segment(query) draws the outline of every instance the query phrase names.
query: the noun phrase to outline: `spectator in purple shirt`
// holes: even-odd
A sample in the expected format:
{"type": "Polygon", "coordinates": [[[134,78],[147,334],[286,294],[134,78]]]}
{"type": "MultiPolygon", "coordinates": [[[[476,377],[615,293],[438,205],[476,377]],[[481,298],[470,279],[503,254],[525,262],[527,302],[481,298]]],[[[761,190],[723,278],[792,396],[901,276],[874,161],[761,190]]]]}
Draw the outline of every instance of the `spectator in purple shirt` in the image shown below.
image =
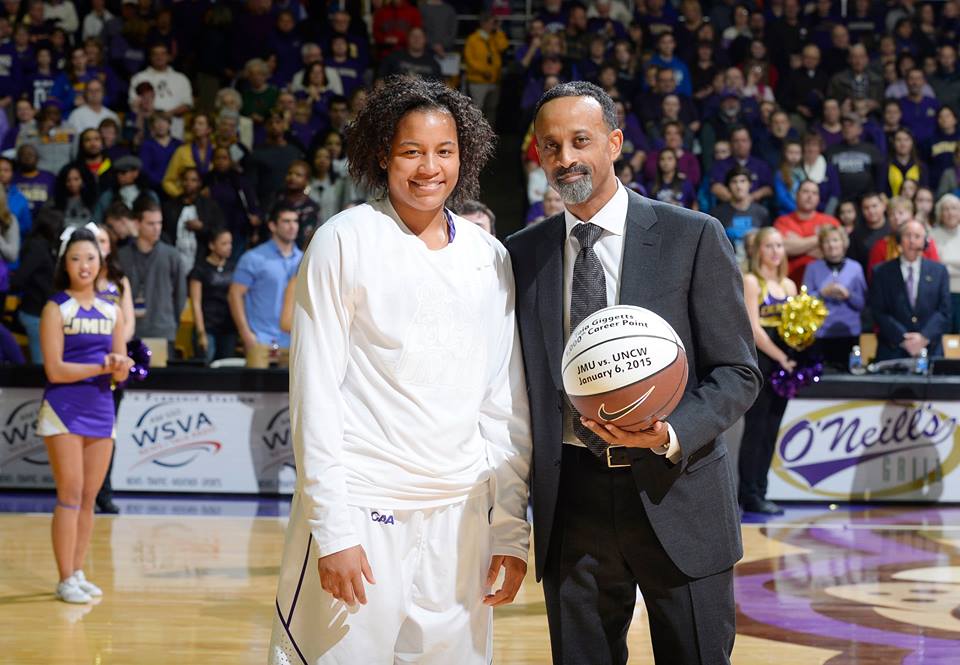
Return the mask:
{"type": "Polygon", "coordinates": [[[900,105],[903,116],[901,123],[911,131],[918,144],[924,144],[931,139],[936,128],[936,117],[939,103],[935,98],[924,95],[924,89],[926,82],[923,71],[918,68],[912,68],[906,76],[907,95],[900,99],[900,105]]]}
{"type": "Polygon", "coordinates": [[[26,361],[22,351],[13,336],[7,328],[0,324],[0,365],[25,365],[26,361]]]}
{"type": "Polygon", "coordinates": [[[277,14],[274,31],[270,38],[270,52],[276,55],[277,63],[272,82],[282,88],[290,83],[294,75],[301,67],[301,54],[302,40],[296,32],[296,23],[292,11],[285,10],[277,14]]]}
{"type": "Polygon", "coordinates": [[[359,59],[350,56],[350,45],[345,35],[334,35],[330,41],[330,56],[327,62],[327,67],[339,75],[343,90],[343,96],[349,96],[355,90],[363,86],[364,80],[364,69],[362,63],[359,59]]]}
{"type": "MultiPolygon", "coordinates": [[[[50,99],[64,92],[58,88],[62,75],[52,68],[52,53],[48,47],[44,47],[37,50],[37,66],[34,72],[24,78],[20,94],[30,99],[34,106],[39,109],[50,99]]],[[[58,103],[63,104],[62,100],[58,99],[58,103]]]]}
{"type": "Polygon", "coordinates": [[[566,26],[567,18],[563,8],[562,0],[544,0],[543,7],[537,17],[544,25],[546,32],[558,32],[563,31],[566,26]]]}
{"type": "Polygon", "coordinates": [[[828,309],[828,315],[816,335],[817,350],[823,355],[826,362],[834,367],[845,368],[852,346],[857,343],[861,330],[861,313],[866,303],[867,287],[862,266],[856,261],[846,257],[850,239],[842,227],[821,226],[818,233],[818,245],[823,257],[807,265],[804,275],[804,284],[811,295],[822,298],[828,309]]]}
{"type": "MultiPolygon", "coordinates": [[[[663,139],[660,143],[660,148],[672,150],[678,161],[678,171],[685,177],[687,182],[695,189],[701,183],[701,171],[699,162],[695,154],[684,148],[684,128],[681,122],[675,121],[668,121],[663,126],[663,139]]],[[[653,180],[657,169],[659,152],[650,153],[644,166],[644,175],[648,181],[653,180]]]]}
{"type": "Polygon", "coordinates": [[[38,152],[33,144],[22,144],[17,151],[18,169],[12,181],[28,201],[32,215],[36,214],[39,209],[45,205],[52,199],[54,184],[56,179],[53,174],[38,169],[38,152]]]}
{"type": "Polygon", "coordinates": [[[770,167],[762,160],[751,155],[752,143],[750,132],[746,127],[740,126],[731,130],[730,134],[731,154],[729,158],[718,161],[714,163],[710,173],[711,191],[720,202],[728,202],[731,197],[730,191],[724,183],[727,171],[734,166],[742,166],[749,170],[751,175],[751,197],[756,203],[773,195],[773,180],[770,167]]]}
{"type": "MultiPolygon", "coordinates": [[[[57,60],[60,56],[51,39],[53,30],[49,28],[50,23],[42,21],[34,22],[28,26],[23,21],[15,27],[12,40],[16,55],[20,62],[21,71],[25,73],[32,73],[35,67],[35,47],[48,46],[52,52],[55,69],[61,69],[63,65],[57,60]]],[[[37,0],[31,0],[32,5],[37,0]]]]}
{"type": "Polygon", "coordinates": [[[617,113],[618,125],[623,133],[624,139],[621,150],[621,157],[629,162],[635,171],[641,168],[650,150],[650,145],[648,139],[644,133],[635,114],[627,111],[624,103],[618,100],[614,102],[617,113]]]}
{"type": "Polygon", "coordinates": [[[150,135],[141,145],[139,154],[142,164],[142,171],[152,189],[159,191],[169,163],[174,153],[182,143],[170,135],[171,123],[169,115],[161,111],[157,111],[149,118],[150,135]]]}
{"type": "MultiPolygon", "coordinates": [[[[8,41],[0,46],[0,108],[6,109],[10,107],[14,99],[21,89],[22,85],[22,66],[13,43],[8,41]]],[[[9,23],[4,18],[0,20],[5,22],[9,33],[9,23]]]]}
{"type": "Polygon", "coordinates": [[[656,160],[656,176],[647,185],[648,196],[654,199],[683,207],[696,209],[696,199],[694,187],[678,169],[678,159],[676,154],[671,148],[665,148],[658,153],[656,160]]]}
{"type": "Polygon", "coordinates": [[[820,121],[816,126],[816,130],[823,140],[826,149],[843,142],[842,134],[841,111],[840,103],[837,99],[829,98],[824,101],[822,109],[822,117],[820,121]]]}

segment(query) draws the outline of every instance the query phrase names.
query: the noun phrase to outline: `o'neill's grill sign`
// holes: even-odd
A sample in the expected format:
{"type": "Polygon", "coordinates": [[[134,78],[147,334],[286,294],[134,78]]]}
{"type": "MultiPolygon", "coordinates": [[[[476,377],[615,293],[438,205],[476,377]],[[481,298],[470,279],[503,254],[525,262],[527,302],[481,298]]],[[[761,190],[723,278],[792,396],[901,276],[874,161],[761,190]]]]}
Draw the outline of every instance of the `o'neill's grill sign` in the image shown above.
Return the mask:
{"type": "Polygon", "coordinates": [[[812,400],[791,400],[781,424],[769,481],[768,495],[774,499],[933,500],[960,501],[960,482],[946,482],[947,477],[956,470],[960,457],[957,422],[960,418],[960,402],[899,402],[812,400]]]}

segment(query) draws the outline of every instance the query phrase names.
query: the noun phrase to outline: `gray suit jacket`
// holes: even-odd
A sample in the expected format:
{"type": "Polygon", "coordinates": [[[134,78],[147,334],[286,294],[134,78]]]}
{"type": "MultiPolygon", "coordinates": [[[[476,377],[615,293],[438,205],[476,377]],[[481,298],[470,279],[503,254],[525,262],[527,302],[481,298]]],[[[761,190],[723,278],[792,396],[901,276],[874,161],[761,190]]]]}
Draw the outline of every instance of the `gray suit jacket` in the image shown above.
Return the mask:
{"type": "MultiPolygon", "coordinates": [[[[761,384],[754,343],[744,304],[741,277],[721,224],[707,215],[641,197],[629,191],[619,302],[649,308],[667,320],[680,335],[686,350],[690,374],[683,399],[668,420],[676,432],[683,456],[677,465],[645,449],[633,452],[632,472],[651,524],[665,550],[681,571],[692,577],[702,577],[729,568],[742,556],[738,511],[732,471],[721,436],[753,403],[761,384]]],[[[507,240],[517,284],[517,316],[527,378],[534,444],[531,480],[538,579],[542,576],[553,529],[558,498],[562,444],[562,410],[565,399],[560,372],[563,343],[563,256],[565,225],[562,213],[517,233],[507,240]]]]}

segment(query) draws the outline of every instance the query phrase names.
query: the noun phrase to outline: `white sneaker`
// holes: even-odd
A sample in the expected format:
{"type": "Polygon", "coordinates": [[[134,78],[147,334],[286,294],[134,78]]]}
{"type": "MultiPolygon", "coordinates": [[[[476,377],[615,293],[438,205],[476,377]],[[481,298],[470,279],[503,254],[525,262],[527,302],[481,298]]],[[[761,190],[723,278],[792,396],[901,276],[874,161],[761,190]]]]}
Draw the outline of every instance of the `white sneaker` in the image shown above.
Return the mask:
{"type": "Polygon", "coordinates": [[[72,577],[77,583],[78,587],[92,597],[99,597],[103,596],[102,590],[94,584],[86,579],[82,570],[76,570],[72,577]]]}
{"type": "Polygon", "coordinates": [[[56,596],[61,600],[68,603],[83,604],[91,602],[92,598],[87,592],[81,589],[75,578],[72,576],[64,581],[59,583],[56,590],[56,596]]]}

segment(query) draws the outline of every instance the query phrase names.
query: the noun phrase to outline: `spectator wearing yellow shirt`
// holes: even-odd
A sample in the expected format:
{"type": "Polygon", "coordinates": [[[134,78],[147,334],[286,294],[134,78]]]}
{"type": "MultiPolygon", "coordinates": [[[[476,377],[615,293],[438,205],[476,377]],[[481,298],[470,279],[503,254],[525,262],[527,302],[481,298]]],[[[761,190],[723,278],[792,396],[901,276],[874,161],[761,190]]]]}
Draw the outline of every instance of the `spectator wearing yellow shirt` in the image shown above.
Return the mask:
{"type": "Polygon", "coordinates": [[[464,49],[464,59],[469,93],[474,102],[492,122],[495,116],[499,95],[499,87],[502,65],[502,53],[508,48],[508,39],[499,26],[499,19],[487,12],[480,15],[479,27],[467,38],[464,49]]]}
{"type": "Polygon", "coordinates": [[[162,183],[162,188],[170,198],[179,197],[183,192],[180,180],[181,175],[186,168],[196,168],[201,178],[210,170],[212,163],[213,144],[211,138],[212,128],[209,115],[203,113],[198,113],[193,116],[191,123],[191,140],[177,148],[174,152],[167,167],[162,183]]]}

